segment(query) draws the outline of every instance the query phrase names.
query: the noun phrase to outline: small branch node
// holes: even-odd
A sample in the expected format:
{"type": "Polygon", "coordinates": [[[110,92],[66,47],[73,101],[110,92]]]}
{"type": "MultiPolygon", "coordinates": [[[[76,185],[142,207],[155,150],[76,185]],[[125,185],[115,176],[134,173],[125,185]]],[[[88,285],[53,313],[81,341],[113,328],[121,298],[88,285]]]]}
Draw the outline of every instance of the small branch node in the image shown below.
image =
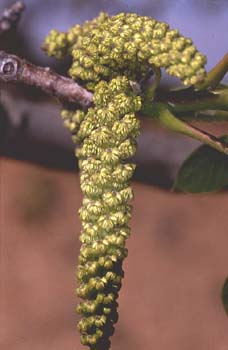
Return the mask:
{"type": "Polygon", "coordinates": [[[2,80],[6,82],[8,81],[12,81],[17,79],[18,67],[18,63],[16,59],[12,58],[4,58],[4,59],[0,61],[0,75],[2,80]]]}

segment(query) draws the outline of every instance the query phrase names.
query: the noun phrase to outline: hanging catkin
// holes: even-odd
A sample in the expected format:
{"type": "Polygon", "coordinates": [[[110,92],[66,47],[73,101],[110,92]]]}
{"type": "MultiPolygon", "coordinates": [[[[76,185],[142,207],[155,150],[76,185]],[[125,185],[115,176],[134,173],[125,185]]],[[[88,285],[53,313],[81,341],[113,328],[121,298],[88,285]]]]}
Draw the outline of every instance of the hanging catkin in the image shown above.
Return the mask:
{"type": "Polygon", "coordinates": [[[117,300],[123,274],[122,263],[127,254],[125,242],[130,233],[128,225],[131,215],[131,207],[128,202],[134,197],[129,182],[136,166],[127,160],[134,155],[136,150],[136,140],[139,133],[139,122],[135,115],[141,108],[143,102],[132,87],[132,82],[141,82],[151,69],[164,67],[167,73],[180,78],[185,85],[195,84],[203,80],[205,74],[204,65],[206,61],[205,56],[198,52],[191,40],[180,35],[177,30],[171,30],[167,24],[159,22],[149,17],[141,17],[135,14],[121,14],[111,17],[103,13],[99,17],[80,26],[76,25],[65,34],[52,29],[43,46],[49,55],[62,58],[69,53],[73,59],[69,75],[93,92],[93,106],[86,111],[78,110],[74,111],[62,110],[62,116],[65,126],[70,130],[74,142],[80,145],[75,152],[79,162],[81,189],[84,195],[83,204],[79,211],[82,224],[80,239],[82,243],[80,251],[77,273],[78,282],[77,295],[84,300],[78,305],[77,310],[83,317],[78,325],[82,344],[88,345],[91,350],[107,350],[110,344],[109,338],[114,332],[114,324],[117,320],[117,300]]]}

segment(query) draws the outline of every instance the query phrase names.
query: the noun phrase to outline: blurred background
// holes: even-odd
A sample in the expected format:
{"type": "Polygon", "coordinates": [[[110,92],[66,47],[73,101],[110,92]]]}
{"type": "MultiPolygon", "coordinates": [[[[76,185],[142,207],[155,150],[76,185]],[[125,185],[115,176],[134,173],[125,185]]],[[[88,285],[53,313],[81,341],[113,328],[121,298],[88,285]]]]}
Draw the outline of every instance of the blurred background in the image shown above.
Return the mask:
{"type": "MultiPolygon", "coordinates": [[[[63,128],[59,112],[61,107],[59,103],[30,87],[9,84],[0,86],[0,307],[0,346],[7,350],[64,350],[80,348],[79,337],[74,329],[79,317],[73,312],[78,299],[74,295],[74,274],[79,248],[78,236],[80,232],[80,225],[77,213],[82,198],[79,188],[79,180],[73,144],[69,132],[63,128]]],[[[135,192],[133,218],[131,222],[132,236],[128,242],[129,256],[124,266],[126,273],[119,301],[119,321],[112,342],[112,350],[155,348],[159,350],[193,350],[224,350],[228,348],[228,322],[220,300],[220,290],[228,271],[227,266],[227,194],[193,195],[174,194],[169,191],[178,168],[187,155],[198,145],[196,141],[168,132],[148,119],[142,119],[142,132],[135,161],[138,165],[133,184],[135,192]]],[[[226,53],[228,44],[228,0],[185,0],[171,1],[137,0],[121,1],[99,0],[94,1],[82,0],[26,0],[26,10],[16,29],[0,37],[0,48],[25,58],[41,66],[49,66],[64,75],[71,63],[68,59],[62,62],[47,57],[40,48],[45,36],[54,28],[64,31],[73,25],[95,17],[102,11],[106,11],[111,15],[121,12],[134,12],[168,22],[171,28],[178,28],[183,35],[191,37],[199,50],[208,56],[207,71],[226,53]]],[[[215,123],[211,126],[204,123],[203,127],[217,135],[226,133],[227,123],[215,123]]],[[[179,82],[164,75],[162,81],[164,87],[177,86],[179,82]]],[[[12,5],[12,1],[0,0],[0,11],[12,5]]],[[[228,82],[228,76],[223,81],[228,82]]]]}

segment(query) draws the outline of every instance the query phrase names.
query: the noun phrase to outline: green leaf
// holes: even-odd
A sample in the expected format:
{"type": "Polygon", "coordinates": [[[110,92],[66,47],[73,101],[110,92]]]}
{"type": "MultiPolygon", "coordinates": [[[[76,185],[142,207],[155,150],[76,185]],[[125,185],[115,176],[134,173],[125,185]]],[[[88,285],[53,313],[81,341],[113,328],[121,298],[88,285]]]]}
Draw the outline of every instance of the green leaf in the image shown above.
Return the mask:
{"type": "MultiPolygon", "coordinates": [[[[173,190],[180,190],[184,192],[197,193],[216,191],[220,190],[228,185],[228,155],[222,153],[208,146],[204,145],[195,150],[184,162],[178,172],[173,188],[173,190]]],[[[224,136],[219,139],[224,142],[228,142],[228,136],[224,136]]]]}
{"type": "Polygon", "coordinates": [[[225,311],[226,311],[228,317],[228,278],[226,279],[221,292],[221,297],[225,311]]]}

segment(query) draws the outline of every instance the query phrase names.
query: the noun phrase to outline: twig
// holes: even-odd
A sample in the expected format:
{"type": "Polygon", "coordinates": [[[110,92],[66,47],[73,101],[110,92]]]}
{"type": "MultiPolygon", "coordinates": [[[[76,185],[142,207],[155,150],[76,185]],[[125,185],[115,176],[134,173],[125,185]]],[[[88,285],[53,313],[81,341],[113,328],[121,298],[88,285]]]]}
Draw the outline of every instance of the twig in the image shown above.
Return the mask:
{"type": "Polygon", "coordinates": [[[195,119],[194,112],[197,112],[205,110],[219,110],[228,111],[228,87],[223,88],[214,90],[210,92],[201,92],[183,91],[174,91],[166,93],[164,92],[156,95],[156,100],[152,103],[146,102],[143,106],[141,113],[145,116],[153,118],[153,112],[156,107],[157,103],[162,104],[167,107],[167,102],[169,108],[174,114],[178,114],[179,117],[182,118],[182,113],[184,119],[189,120],[195,119]]]}
{"type": "Polygon", "coordinates": [[[88,91],[77,84],[76,82],[69,78],[59,75],[49,68],[42,67],[36,66],[25,60],[20,58],[17,56],[9,54],[3,51],[0,51],[0,82],[15,82],[24,83],[28,85],[38,87],[46,93],[53,96],[57,97],[60,101],[79,103],[83,107],[87,107],[91,104],[93,95],[88,91]]]}
{"type": "Polygon", "coordinates": [[[174,112],[191,112],[195,111],[197,112],[201,110],[207,110],[211,109],[222,110],[228,111],[228,88],[227,87],[220,89],[214,90],[210,92],[207,92],[201,95],[200,93],[198,94],[197,92],[188,98],[187,94],[184,98],[183,98],[170,94],[171,95],[166,97],[169,104],[170,109],[174,112]]]}
{"type": "Polygon", "coordinates": [[[214,136],[196,127],[194,127],[186,123],[175,117],[168,108],[161,104],[157,104],[154,111],[156,116],[162,124],[170,130],[174,132],[180,133],[200,141],[205,144],[206,144],[219,151],[228,155],[228,145],[222,142],[214,136]]]}
{"type": "Polygon", "coordinates": [[[24,3],[20,1],[18,1],[9,8],[4,10],[0,18],[0,34],[7,31],[11,29],[11,27],[17,23],[20,18],[22,12],[24,11],[25,7],[24,3]]]}

